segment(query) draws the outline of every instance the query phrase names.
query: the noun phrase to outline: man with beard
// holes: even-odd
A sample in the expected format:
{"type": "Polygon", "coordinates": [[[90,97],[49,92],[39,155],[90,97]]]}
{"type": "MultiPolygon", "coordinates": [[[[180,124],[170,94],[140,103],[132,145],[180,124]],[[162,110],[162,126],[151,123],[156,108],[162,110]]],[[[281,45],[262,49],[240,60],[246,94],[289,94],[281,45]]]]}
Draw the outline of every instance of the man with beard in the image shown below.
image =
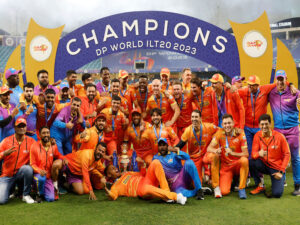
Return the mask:
{"type": "MultiPolygon", "coordinates": [[[[207,151],[208,146],[211,141],[213,134],[219,129],[214,125],[210,123],[203,122],[201,119],[201,114],[199,110],[194,110],[191,114],[191,119],[192,125],[188,126],[185,130],[181,137],[181,142],[176,146],[182,149],[187,143],[188,149],[188,153],[191,159],[195,164],[196,168],[197,168],[200,180],[202,181],[202,169],[204,162],[204,157],[207,151]]],[[[213,172],[215,171],[219,173],[219,169],[213,169],[216,167],[218,168],[219,162],[216,161],[217,165],[213,164],[216,162],[212,161],[211,163],[206,162],[206,164],[210,164],[213,172]]],[[[205,175],[208,176],[210,175],[208,169],[205,170],[205,175]]],[[[215,180],[212,180],[213,188],[216,184],[215,180]]],[[[214,178],[218,176],[212,176],[214,178]]]]}
{"type": "Polygon", "coordinates": [[[19,112],[19,109],[15,107],[15,105],[10,104],[10,95],[12,92],[8,87],[4,86],[3,85],[0,89],[0,137],[0,141],[14,133],[14,129],[15,117],[19,112]]]}
{"type": "Polygon", "coordinates": [[[110,96],[106,96],[101,99],[100,100],[98,107],[98,109],[110,108],[112,104],[112,97],[115,96],[119,96],[121,100],[120,111],[122,111],[125,115],[127,118],[129,115],[129,107],[127,99],[121,96],[120,95],[120,81],[117,79],[113,79],[111,82],[111,92],[110,96]]]}
{"type": "Polygon", "coordinates": [[[55,91],[55,95],[60,93],[59,92],[59,91],[55,86],[49,85],[49,82],[48,71],[44,70],[40,70],[39,72],[38,70],[37,76],[39,84],[40,85],[35,86],[34,91],[34,95],[40,96],[38,95],[41,93],[45,93],[47,89],[53,89],[55,91]]]}
{"type": "Polygon", "coordinates": [[[98,102],[96,98],[96,86],[93,84],[87,84],[86,89],[86,96],[80,97],[80,98],[82,102],[81,107],[81,111],[84,116],[84,118],[86,122],[86,127],[91,127],[93,124],[96,117],[98,108],[97,109],[98,103],[98,102]]]}
{"type": "Polygon", "coordinates": [[[131,100],[134,104],[136,108],[140,108],[140,110],[142,113],[142,119],[143,117],[145,121],[150,122],[151,120],[151,119],[150,115],[146,113],[147,102],[149,97],[153,94],[152,93],[148,88],[148,79],[147,75],[141,75],[139,78],[138,83],[138,87],[133,89],[131,97],[131,100]]]}
{"type": "MultiPolygon", "coordinates": [[[[77,94],[77,96],[81,98],[82,97],[87,97],[87,88],[90,84],[94,85],[93,82],[92,75],[88,73],[84,73],[82,76],[82,82],[84,86],[79,87],[77,94]]],[[[100,96],[98,92],[99,91],[95,91],[97,98],[101,97],[100,96]]]]}
{"type": "Polygon", "coordinates": [[[227,113],[232,115],[235,123],[234,126],[240,129],[244,129],[245,121],[245,112],[244,107],[240,98],[237,92],[233,92],[228,88],[224,87],[224,80],[222,75],[220,74],[214,74],[210,80],[212,84],[213,92],[213,98],[216,102],[216,109],[218,113],[219,125],[217,126],[221,127],[222,125],[222,116],[227,113]]]}
{"type": "Polygon", "coordinates": [[[101,112],[106,115],[106,124],[105,137],[108,143],[107,148],[108,155],[112,155],[115,150],[119,154],[121,154],[121,146],[124,139],[124,133],[128,125],[129,121],[120,109],[121,102],[121,98],[120,97],[116,95],[112,95],[111,107],[103,109],[101,112]]]}
{"type": "Polygon", "coordinates": [[[106,116],[104,113],[100,113],[96,118],[93,127],[86,129],[81,133],[76,135],[74,139],[75,144],[76,143],[80,143],[81,145],[79,150],[90,149],[95,149],[97,143],[102,142],[106,142],[105,138],[105,134],[104,132],[106,125],[106,116]]]}
{"type": "Polygon", "coordinates": [[[65,103],[69,103],[71,101],[71,97],[70,92],[74,93],[72,92],[74,91],[69,88],[69,84],[67,83],[62,83],[60,86],[59,94],[57,96],[56,94],[55,102],[58,104],[65,103]]]}
{"type": "Polygon", "coordinates": [[[128,147],[127,149],[129,149],[132,143],[133,147],[133,148],[136,152],[138,157],[142,159],[148,166],[152,161],[152,151],[151,144],[143,139],[142,138],[142,133],[147,129],[151,127],[151,126],[148,122],[142,121],[140,109],[134,109],[132,112],[132,122],[130,126],[129,125],[127,129],[124,136],[124,143],[126,143],[128,147]]]}
{"type": "Polygon", "coordinates": [[[193,95],[189,92],[183,93],[182,84],[180,81],[175,81],[172,86],[173,88],[173,95],[177,103],[180,110],[180,114],[176,122],[177,126],[177,134],[180,138],[187,126],[191,125],[191,114],[193,110],[193,106],[192,103],[193,99],[193,95]]]}
{"type": "Polygon", "coordinates": [[[37,141],[37,134],[36,130],[37,124],[37,112],[38,114],[37,106],[33,97],[34,97],[34,84],[30,82],[23,86],[24,92],[23,94],[25,99],[20,102],[21,107],[18,116],[17,114],[17,118],[22,117],[26,119],[27,123],[27,128],[26,135],[27,135],[33,138],[37,141]]]}
{"type": "Polygon", "coordinates": [[[180,204],[184,205],[187,199],[181,193],[177,194],[174,192],[170,192],[163,168],[161,164],[158,160],[154,160],[150,165],[146,173],[146,168],[142,168],[141,172],[127,172],[122,175],[113,165],[108,165],[105,169],[104,173],[106,177],[114,181],[114,183],[110,190],[105,186],[105,190],[108,196],[112,200],[116,200],[120,196],[135,197],[139,197],[149,199],[149,197],[154,198],[158,198],[168,202],[171,201],[175,201],[180,204]]]}
{"type": "MultiPolygon", "coordinates": [[[[246,137],[243,131],[241,133],[237,133],[234,127],[234,123],[232,115],[228,114],[224,114],[222,118],[222,127],[224,128],[218,130],[214,135],[212,140],[207,149],[208,152],[218,155],[221,160],[221,164],[219,186],[214,188],[216,198],[220,198],[224,195],[228,195],[230,193],[232,181],[234,176],[239,176],[239,199],[247,199],[245,188],[249,170],[248,154],[246,137]]],[[[215,174],[218,175],[217,171],[215,174]]]]}
{"type": "Polygon", "coordinates": [[[158,141],[158,154],[154,155],[153,160],[157,159],[161,162],[171,191],[178,193],[182,193],[183,196],[187,197],[191,197],[196,196],[196,200],[204,200],[204,196],[199,177],[197,169],[193,161],[192,161],[187,153],[180,151],[178,147],[172,147],[168,146],[167,138],[160,138],[158,141]],[[194,184],[195,189],[189,189],[194,184]]]}
{"type": "Polygon", "coordinates": [[[132,107],[133,101],[131,99],[132,93],[134,88],[130,85],[128,85],[128,76],[129,78],[128,72],[124,70],[120,70],[119,72],[120,88],[119,87],[120,95],[118,96],[125,98],[127,102],[128,110],[129,118],[131,121],[131,114],[129,114],[132,110],[133,105],[132,107]]]}
{"type": "Polygon", "coordinates": [[[60,154],[58,150],[57,145],[52,145],[50,139],[50,129],[47,127],[42,127],[39,132],[40,136],[40,140],[32,145],[30,149],[30,164],[33,170],[34,174],[34,181],[37,188],[38,194],[37,202],[41,203],[42,199],[44,199],[49,202],[51,202],[58,199],[58,189],[55,190],[53,183],[51,179],[51,172],[52,166],[56,159],[64,160],[64,157],[60,154]]]}
{"type": "Polygon", "coordinates": [[[173,93],[173,89],[171,84],[169,80],[170,76],[170,72],[168,68],[162,68],[160,73],[161,81],[161,91],[169,91],[170,95],[171,94],[173,93]]]}
{"type": "Polygon", "coordinates": [[[150,113],[152,121],[152,126],[145,130],[142,135],[142,139],[145,139],[145,141],[149,141],[150,144],[151,142],[152,150],[152,156],[158,153],[158,140],[161,138],[166,138],[171,146],[176,146],[174,145],[178,144],[179,140],[176,134],[172,128],[170,127],[166,127],[162,122],[162,111],[158,108],[153,108],[150,113]]]}
{"type": "Polygon", "coordinates": [[[156,79],[152,81],[153,95],[148,99],[146,111],[148,115],[153,108],[158,108],[161,110],[162,114],[162,121],[165,125],[167,127],[172,127],[176,132],[176,121],[178,117],[180,114],[180,110],[175,100],[172,95],[171,95],[166,91],[162,92],[161,89],[161,81],[156,79]]]}
{"type": "Polygon", "coordinates": [[[291,89],[287,84],[287,73],[283,70],[278,70],[275,75],[276,81],[276,86],[269,94],[269,100],[273,115],[274,125],[274,129],[284,135],[289,145],[291,154],[291,160],[292,164],[294,185],[295,189],[292,194],[295,196],[300,196],[300,168],[299,145],[299,111],[296,104],[300,105],[300,92],[298,89],[296,95],[293,95],[291,89]]]}
{"type": "Polygon", "coordinates": [[[9,68],[5,73],[5,77],[7,81],[7,85],[8,87],[12,92],[11,96],[10,97],[10,103],[16,106],[19,104],[19,100],[21,95],[23,92],[22,88],[19,85],[19,75],[22,71],[21,70],[17,70],[13,68],[9,68]]]}
{"type": "Polygon", "coordinates": [[[33,176],[33,171],[29,165],[29,151],[31,147],[35,142],[35,140],[25,135],[27,126],[26,120],[23,118],[18,118],[15,123],[15,134],[8,137],[3,140],[0,146],[0,160],[3,160],[2,173],[0,179],[0,204],[4,204],[8,201],[10,194],[14,193],[15,186],[17,183],[18,187],[19,194],[23,194],[23,199],[26,203],[31,204],[35,202],[30,195],[31,187],[33,176]]]}
{"type": "MultiPolygon", "coordinates": [[[[71,97],[78,96],[78,91],[83,87],[79,84],[76,84],[77,79],[77,75],[76,71],[72,70],[68,70],[66,73],[66,79],[68,83],[68,87],[69,87],[68,93],[70,96],[71,97]]],[[[61,89],[62,89],[61,85],[60,88],[61,89]]]]}
{"type": "Polygon", "coordinates": [[[81,102],[80,98],[76,97],[75,96],[72,100],[71,105],[66,107],[62,109],[56,118],[50,130],[51,130],[51,137],[55,139],[56,140],[56,144],[60,153],[64,155],[71,153],[72,151],[73,136],[77,133],[78,130],[86,128],[85,127],[85,123],[83,119],[83,117],[80,111],[81,102]]]}
{"type": "Polygon", "coordinates": [[[184,68],[182,72],[182,89],[185,91],[190,91],[191,89],[191,85],[192,73],[190,68],[184,68]]]}
{"type": "Polygon", "coordinates": [[[216,102],[214,98],[213,97],[213,92],[212,88],[206,88],[202,87],[202,82],[198,77],[191,79],[191,90],[194,97],[193,102],[198,110],[200,111],[202,120],[203,122],[212,123],[217,126],[218,126],[218,113],[216,109],[216,102]]]}
{"type": "MultiPolygon", "coordinates": [[[[67,181],[72,187],[73,192],[79,195],[88,194],[89,192],[89,200],[98,200],[94,193],[90,177],[90,174],[97,174],[99,179],[95,179],[96,183],[95,186],[99,186],[98,182],[99,183],[105,183],[99,181],[103,178],[102,172],[104,171],[104,167],[101,161],[105,153],[107,148],[105,142],[99,142],[95,149],[88,149],[81,151],[74,152],[65,156],[66,161],[65,164],[66,164],[63,168],[63,162],[59,161],[53,165],[53,171],[59,171],[61,170],[66,172],[67,176],[67,181]]],[[[57,181],[58,176],[58,172],[54,172],[52,177],[53,181],[57,181]]]]}
{"type": "Polygon", "coordinates": [[[96,85],[98,92],[102,95],[100,96],[105,96],[108,92],[109,94],[110,88],[110,72],[108,67],[102,67],[100,70],[100,75],[102,79],[102,82],[97,83],[97,85],[96,85]]]}

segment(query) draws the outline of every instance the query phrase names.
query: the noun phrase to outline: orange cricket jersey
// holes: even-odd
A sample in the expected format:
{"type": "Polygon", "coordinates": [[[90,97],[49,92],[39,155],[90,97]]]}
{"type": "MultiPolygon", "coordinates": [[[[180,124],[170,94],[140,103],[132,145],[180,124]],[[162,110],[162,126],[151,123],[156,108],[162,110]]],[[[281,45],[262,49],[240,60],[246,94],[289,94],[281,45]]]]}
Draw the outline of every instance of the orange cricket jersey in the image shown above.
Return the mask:
{"type": "MultiPolygon", "coordinates": [[[[128,109],[129,111],[129,104],[126,98],[125,98],[121,96],[119,96],[121,99],[121,105],[120,105],[123,109],[124,111],[129,112],[128,109]]],[[[112,97],[110,96],[105,96],[107,97],[103,97],[102,99],[106,99],[107,101],[104,106],[104,108],[111,108],[112,102],[112,97]]]]}
{"type": "Polygon", "coordinates": [[[153,95],[148,99],[147,106],[147,112],[150,112],[151,109],[156,108],[160,108],[162,111],[162,120],[164,123],[171,120],[174,114],[174,112],[171,106],[177,104],[173,96],[171,94],[168,99],[162,91],[159,98],[155,98],[155,96],[153,95]],[[156,101],[157,99],[157,103],[156,101]]]}
{"type": "Polygon", "coordinates": [[[118,111],[117,115],[112,115],[112,109],[110,108],[106,108],[100,111],[106,115],[106,127],[108,130],[109,131],[104,133],[107,138],[120,139],[123,141],[124,133],[123,129],[122,128],[122,123],[123,125],[126,121],[126,118],[124,114],[120,111],[118,111]],[[113,120],[114,122],[114,127],[113,124],[113,120]]]}
{"type": "Polygon", "coordinates": [[[215,98],[214,92],[212,88],[213,87],[208,87],[202,92],[201,92],[199,96],[194,96],[193,101],[197,108],[201,113],[202,121],[205,122],[212,123],[217,126],[218,126],[218,117],[217,104],[215,98]],[[202,96],[203,93],[203,97],[202,96]]]}
{"type": "Polygon", "coordinates": [[[30,154],[30,150],[31,146],[36,142],[33,138],[26,136],[25,137],[21,144],[19,144],[15,137],[15,133],[2,141],[0,145],[0,160],[3,160],[1,177],[10,177],[14,176],[23,165],[29,164],[30,154]],[[9,156],[4,156],[3,152],[9,149],[14,146],[16,151],[12,152],[9,156]]]}
{"type": "Polygon", "coordinates": [[[268,85],[263,85],[259,87],[259,91],[256,97],[252,94],[252,102],[251,99],[251,95],[250,91],[248,87],[237,90],[240,96],[243,101],[243,105],[245,110],[245,126],[252,128],[258,128],[259,126],[259,122],[258,121],[260,116],[267,113],[268,98],[268,94],[276,87],[276,84],[266,84],[268,85]]]}
{"type": "Polygon", "coordinates": [[[196,132],[195,132],[197,136],[198,140],[196,138],[193,131],[193,126],[191,125],[185,129],[184,133],[182,134],[181,139],[182,141],[187,142],[188,148],[188,154],[193,158],[201,156],[204,156],[207,150],[207,148],[210,143],[213,136],[216,132],[218,129],[218,127],[210,123],[202,123],[202,132],[201,145],[200,147],[198,143],[199,140],[200,142],[200,131],[196,132]]]}
{"type": "Polygon", "coordinates": [[[40,173],[41,169],[47,171],[47,176],[46,174],[47,179],[51,179],[51,172],[52,166],[54,159],[65,159],[63,158],[65,157],[60,154],[56,145],[52,145],[46,150],[42,145],[40,141],[38,141],[31,146],[30,153],[30,164],[34,171],[34,173],[40,173]]]}
{"type": "Polygon", "coordinates": [[[252,159],[256,159],[260,158],[266,165],[272,168],[280,171],[285,172],[285,171],[290,159],[290,151],[289,146],[284,136],[280,133],[272,129],[270,137],[264,137],[262,131],[258,131],[255,135],[253,140],[252,151],[252,159]],[[262,148],[265,151],[267,151],[267,155],[262,158],[263,157],[260,157],[258,153],[262,148]]]}
{"type": "Polygon", "coordinates": [[[230,155],[225,155],[225,148],[228,147],[234,152],[238,153],[242,153],[242,149],[247,149],[247,144],[246,137],[244,132],[237,134],[233,130],[233,134],[232,136],[226,136],[224,129],[222,128],[217,131],[213,137],[212,141],[211,141],[215,146],[217,148],[221,147],[222,150],[221,155],[221,162],[225,164],[222,165],[229,165],[236,161],[240,159],[240,157],[233,156],[229,154],[230,155]],[[226,143],[228,140],[228,146],[226,143]],[[226,142],[226,137],[227,137],[227,141],[226,142]]]}
{"type": "MultiPolygon", "coordinates": [[[[91,114],[96,111],[98,103],[98,100],[97,102],[96,97],[91,103],[89,100],[87,96],[82,96],[84,97],[80,97],[81,101],[82,101],[80,109],[84,117],[90,114],[91,114]]],[[[88,120],[91,126],[93,126],[93,125],[95,118],[94,116],[93,118],[89,118],[88,120]]]]}
{"type": "Polygon", "coordinates": [[[77,134],[74,139],[74,142],[77,143],[81,143],[80,149],[78,150],[91,149],[95,149],[97,144],[100,138],[100,141],[105,142],[105,133],[99,134],[97,128],[94,126],[85,130],[86,134],[86,136],[85,137],[81,139],[80,136],[80,134],[77,134]]]}
{"type": "Polygon", "coordinates": [[[182,95],[179,99],[175,99],[175,100],[177,103],[180,110],[180,114],[176,121],[177,127],[182,128],[186,127],[190,125],[191,125],[191,116],[193,109],[192,103],[193,101],[193,95],[189,93],[188,94],[184,94],[182,99],[182,95]]]}

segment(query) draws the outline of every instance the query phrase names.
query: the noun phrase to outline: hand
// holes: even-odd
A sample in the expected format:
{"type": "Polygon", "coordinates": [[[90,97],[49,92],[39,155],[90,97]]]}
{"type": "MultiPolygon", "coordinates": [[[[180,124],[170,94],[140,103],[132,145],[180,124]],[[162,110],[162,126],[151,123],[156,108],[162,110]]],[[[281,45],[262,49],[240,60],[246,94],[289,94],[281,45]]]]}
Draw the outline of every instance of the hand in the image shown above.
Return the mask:
{"type": "Polygon", "coordinates": [[[70,121],[66,124],[66,129],[67,127],[70,131],[74,126],[74,124],[70,121]]]}
{"type": "Polygon", "coordinates": [[[84,139],[87,135],[87,133],[85,129],[80,135],[80,139],[84,139]]]}
{"type": "Polygon", "coordinates": [[[86,127],[89,128],[91,127],[90,123],[87,119],[86,121],[86,127]]]}
{"type": "Polygon", "coordinates": [[[170,94],[167,89],[166,91],[165,89],[164,93],[168,99],[170,96],[170,94]]]}
{"type": "Polygon", "coordinates": [[[262,156],[262,158],[267,155],[267,151],[264,151],[262,148],[258,153],[261,158],[262,156]]]}
{"type": "Polygon", "coordinates": [[[97,200],[97,198],[92,190],[91,192],[90,190],[89,200],[97,200]]]}
{"type": "Polygon", "coordinates": [[[105,190],[107,197],[108,195],[109,200],[113,200],[112,196],[111,198],[110,190],[106,187],[105,186],[105,190]]]}
{"type": "Polygon", "coordinates": [[[290,85],[290,90],[292,94],[292,95],[296,95],[297,93],[297,89],[294,85],[290,85]]]}
{"type": "Polygon", "coordinates": [[[103,176],[100,180],[100,181],[104,188],[105,186],[106,188],[106,183],[107,181],[105,177],[103,176]]]}
{"type": "Polygon", "coordinates": [[[216,149],[216,154],[221,154],[222,150],[223,149],[220,148],[216,149]]]}
{"type": "Polygon", "coordinates": [[[77,123],[81,124],[82,122],[83,124],[83,117],[81,112],[79,108],[77,111],[77,114],[78,118],[77,123]]]}
{"type": "Polygon", "coordinates": [[[41,105],[43,105],[45,102],[45,97],[44,93],[41,92],[38,97],[38,99],[41,105]]]}
{"type": "Polygon", "coordinates": [[[140,132],[143,132],[145,129],[145,123],[142,119],[140,126],[140,132]]]}
{"type": "Polygon", "coordinates": [[[277,173],[273,173],[272,176],[274,176],[275,179],[280,180],[282,178],[283,174],[279,172],[275,172],[277,173]]]}
{"type": "Polygon", "coordinates": [[[3,154],[5,156],[7,156],[16,151],[16,147],[12,146],[14,147],[11,147],[11,148],[4,151],[3,154]]]}
{"type": "Polygon", "coordinates": [[[237,92],[237,90],[238,90],[236,86],[232,85],[230,89],[231,93],[237,92]]]}
{"type": "Polygon", "coordinates": [[[243,129],[239,128],[235,128],[235,131],[237,135],[241,134],[243,131],[243,129]]]}
{"type": "Polygon", "coordinates": [[[55,145],[56,145],[56,140],[54,138],[50,138],[50,141],[52,146],[55,145]]]}
{"type": "Polygon", "coordinates": [[[101,92],[100,96],[103,97],[108,97],[109,95],[109,93],[107,92],[101,92]]]}
{"type": "Polygon", "coordinates": [[[60,84],[60,83],[63,81],[59,80],[58,81],[52,84],[52,86],[56,86],[60,84]]]}
{"type": "Polygon", "coordinates": [[[26,106],[25,102],[20,102],[20,106],[19,109],[24,110],[26,110],[26,106]]]}
{"type": "Polygon", "coordinates": [[[232,150],[229,148],[225,148],[225,155],[228,156],[229,154],[232,155],[232,150]]]}
{"type": "Polygon", "coordinates": [[[47,172],[48,171],[42,170],[40,172],[41,177],[42,176],[46,176],[47,172]]]}
{"type": "Polygon", "coordinates": [[[69,94],[71,98],[75,96],[75,94],[73,90],[73,88],[69,88],[68,93],[69,94]]]}
{"type": "Polygon", "coordinates": [[[208,85],[208,81],[203,81],[202,84],[202,88],[204,88],[208,85]]]}
{"type": "Polygon", "coordinates": [[[138,156],[136,159],[136,162],[139,163],[145,163],[145,162],[142,158],[138,156]]]}
{"type": "Polygon", "coordinates": [[[11,116],[14,118],[19,112],[19,108],[17,107],[15,107],[12,112],[11,116]]]}
{"type": "Polygon", "coordinates": [[[31,104],[26,111],[26,114],[29,115],[34,111],[33,107],[31,104]]]}
{"type": "Polygon", "coordinates": [[[298,105],[300,105],[300,98],[296,98],[298,99],[296,100],[298,105]]]}
{"type": "Polygon", "coordinates": [[[171,127],[173,125],[172,121],[167,121],[165,124],[166,127],[171,127]]]}
{"type": "Polygon", "coordinates": [[[66,165],[67,167],[68,163],[68,160],[67,159],[63,159],[63,163],[62,161],[63,165],[66,165]]]}
{"type": "Polygon", "coordinates": [[[113,159],[113,155],[109,155],[109,156],[105,154],[104,156],[103,154],[103,158],[106,160],[111,162],[113,159]]]}

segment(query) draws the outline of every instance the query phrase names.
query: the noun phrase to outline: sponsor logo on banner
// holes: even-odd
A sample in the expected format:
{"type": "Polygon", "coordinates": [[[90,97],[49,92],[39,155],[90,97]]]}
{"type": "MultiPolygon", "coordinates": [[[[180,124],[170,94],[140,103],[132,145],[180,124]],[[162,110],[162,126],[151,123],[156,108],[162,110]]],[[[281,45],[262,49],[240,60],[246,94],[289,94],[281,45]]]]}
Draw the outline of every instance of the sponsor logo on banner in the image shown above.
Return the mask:
{"type": "Polygon", "coordinates": [[[267,42],[263,35],[257,31],[248,31],[250,32],[246,33],[243,39],[243,48],[246,54],[251,57],[256,58],[262,56],[265,52],[267,48],[267,42]]]}
{"type": "Polygon", "coordinates": [[[33,38],[30,44],[30,53],[33,58],[37,61],[41,62],[46,60],[50,57],[52,50],[52,46],[51,42],[45,37],[43,36],[35,36],[37,37],[33,38]]]}

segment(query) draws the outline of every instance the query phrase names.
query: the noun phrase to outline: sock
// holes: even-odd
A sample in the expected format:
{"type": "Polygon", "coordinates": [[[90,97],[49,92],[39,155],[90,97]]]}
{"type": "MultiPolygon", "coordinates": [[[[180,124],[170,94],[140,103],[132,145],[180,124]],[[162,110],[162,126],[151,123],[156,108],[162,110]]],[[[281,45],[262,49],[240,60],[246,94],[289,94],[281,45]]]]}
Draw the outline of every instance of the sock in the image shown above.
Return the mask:
{"type": "Polygon", "coordinates": [[[55,189],[58,190],[58,183],[59,182],[55,181],[53,183],[55,189]]]}

